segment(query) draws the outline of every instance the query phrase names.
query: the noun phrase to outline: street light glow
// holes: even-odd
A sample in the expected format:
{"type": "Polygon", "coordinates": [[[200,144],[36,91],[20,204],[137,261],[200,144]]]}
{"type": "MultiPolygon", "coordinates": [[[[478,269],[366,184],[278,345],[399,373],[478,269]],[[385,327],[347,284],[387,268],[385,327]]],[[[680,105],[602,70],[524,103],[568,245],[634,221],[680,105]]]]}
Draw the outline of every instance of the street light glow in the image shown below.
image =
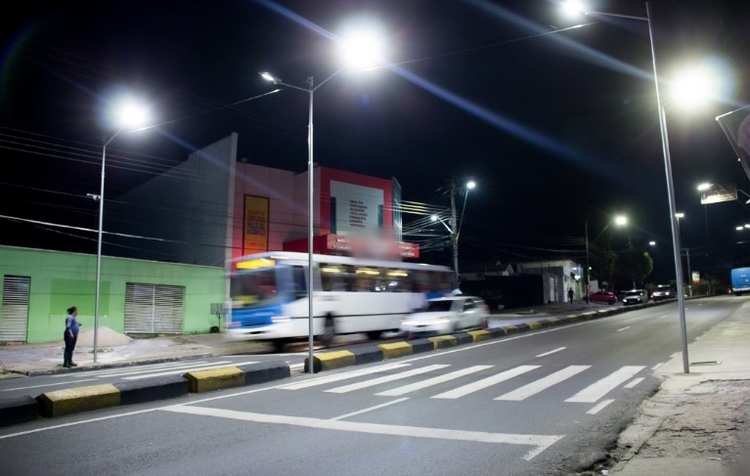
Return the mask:
{"type": "Polygon", "coordinates": [[[623,226],[627,225],[628,221],[627,217],[622,215],[615,217],[615,225],[619,226],[623,226]]]}
{"type": "Polygon", "coordinates": [[[702,65],[698,65],[690,68],[679,74],[677,78],[671,85],[671,91],[672,101],[677,105],[684,108],[695,108],[705,104],[714,96],[719,89],[719,81],[713,71],[702,65]]]}
{"type": "Polygon", "coordinates": [[[339,44],[340,55],[344,65],[355,70],[364,70],[384,63],[386,55],[384,36],[380,27],[373,22],[368,20],[356,20],[348,25],[339,44]]]}
{"type": "Polygon", "coordinates": [[[697,186],[697,190],[700,191],[705,191],[710,189],[714,186],[713,185],[712,183],[705,182],[707,183],[702,183],[697,186]]]}

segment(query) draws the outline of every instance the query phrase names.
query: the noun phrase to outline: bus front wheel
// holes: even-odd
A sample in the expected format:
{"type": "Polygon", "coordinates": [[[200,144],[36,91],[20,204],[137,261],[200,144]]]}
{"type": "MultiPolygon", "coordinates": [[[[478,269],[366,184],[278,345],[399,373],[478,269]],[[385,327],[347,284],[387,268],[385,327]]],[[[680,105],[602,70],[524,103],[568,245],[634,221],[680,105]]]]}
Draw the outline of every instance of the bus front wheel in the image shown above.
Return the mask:
{"type": "Polygon", "coordinates": [[[382,331],[370,331],[368,332],[367,333],[368,339],[373,340],[379,340],[382,335],[382,331]]]}

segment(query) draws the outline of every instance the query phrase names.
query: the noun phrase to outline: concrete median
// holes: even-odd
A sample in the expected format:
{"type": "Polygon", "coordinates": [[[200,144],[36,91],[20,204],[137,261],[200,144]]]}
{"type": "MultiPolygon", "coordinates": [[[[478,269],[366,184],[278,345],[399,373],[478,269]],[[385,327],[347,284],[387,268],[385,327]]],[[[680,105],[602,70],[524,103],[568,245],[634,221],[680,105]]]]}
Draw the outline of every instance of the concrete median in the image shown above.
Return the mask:
{"type": "Polygon", "coordinates": [[[41,416],[48,417],[56,417],[69,414],[115,406],[120,405],[120,391],[112,384],[97,385],[59,390],[45,393],[35,398],[39,405],[39,412],[41,416]]]}
{"type": "Polygon", "coordinates": [[[216,390],[244,386],[245,382],[245,375],[238,367],[224,367],[222,368],[212,369],[189,372],[182,376],[188,381],[190,393],[201,393],[216,390]]]}

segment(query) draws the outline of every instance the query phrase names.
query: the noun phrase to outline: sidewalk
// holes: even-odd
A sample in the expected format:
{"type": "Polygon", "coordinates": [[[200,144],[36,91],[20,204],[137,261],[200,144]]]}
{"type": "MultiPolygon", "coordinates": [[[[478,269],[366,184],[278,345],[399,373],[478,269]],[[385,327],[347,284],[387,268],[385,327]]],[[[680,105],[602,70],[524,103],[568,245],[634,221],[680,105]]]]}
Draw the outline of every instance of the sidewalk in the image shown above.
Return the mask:
{"type": "MultiPolygon", "coordinates": [[[[750,384],[750,301],[724,322],[710,329],[689,346],[690,374],[684,374],[682,356],[678,355],[655,371],[664,380],[659,392],[641,404],[639,417],[620,435],[617,447],[610,452],[609,459],[598,468],[577,475],[607,475],[630,476],[657,475],[702,476],[711,475],[734,476],[750,476],[750,384]]],[[[205,334],[133,339],[100,326],[97,337],[97,364],[93,363],[93,333],[90,329],[81,333],[74,358],[80,367],[65,370],[62,365],[63,341],[43,344],[0,346],[0,378],[77,371],[93,368],[256,352],[270,352],[272,348],[259,343],[227,341],[223,334],[205,334]]],[[[497,327],[526,323],[551,317],[560,318],[576,315],[610,314],[620,307],[581,302],[552,304],[526,309],[505,310],[492,315],[488,326],[497,327]]]]}
{"type": "Polygon", "coordinates": [[[237,341],[228,341],[223,334],[198,334],[144,338],[131,338],[105,327],[100,327],[97,333],[97,362],[93,363],[93,329],[86,329],[80,333],[74,355],[74,361],[80,365],[72,370],[62,367],[64,345],[63,341],[49,343],[0,346],[0,378],[7,378],[78,371],[95,368],[104,368],[217,356],[270,351],[272,347],[261,343],[237,341]]]}

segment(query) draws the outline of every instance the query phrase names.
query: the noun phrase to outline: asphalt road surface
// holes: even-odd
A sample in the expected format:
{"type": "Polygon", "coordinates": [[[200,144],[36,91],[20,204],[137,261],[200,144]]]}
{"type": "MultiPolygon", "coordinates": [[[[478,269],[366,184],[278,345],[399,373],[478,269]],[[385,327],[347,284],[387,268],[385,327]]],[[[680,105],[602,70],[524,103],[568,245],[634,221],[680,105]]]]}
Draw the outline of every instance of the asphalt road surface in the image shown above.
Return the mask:
{"type": "MultiPolygon", "coordinates": [[[[652,372],[682,349],[676,302],[573,325],[563,326],[386,362],[297,377],[253,387],[190,396],[169,401],[109,409],[30,423],[0,430],[3,474],[148,475],[277,475],[281,474],[424,475],[488,474],[517,475],[568,474],[597,460],[632,417],[638,405],[659,386],[652,372]]],[[[727,296],[688,302],[688,336],[691,341],[739,307],[745,301],[727,296]]]]}

